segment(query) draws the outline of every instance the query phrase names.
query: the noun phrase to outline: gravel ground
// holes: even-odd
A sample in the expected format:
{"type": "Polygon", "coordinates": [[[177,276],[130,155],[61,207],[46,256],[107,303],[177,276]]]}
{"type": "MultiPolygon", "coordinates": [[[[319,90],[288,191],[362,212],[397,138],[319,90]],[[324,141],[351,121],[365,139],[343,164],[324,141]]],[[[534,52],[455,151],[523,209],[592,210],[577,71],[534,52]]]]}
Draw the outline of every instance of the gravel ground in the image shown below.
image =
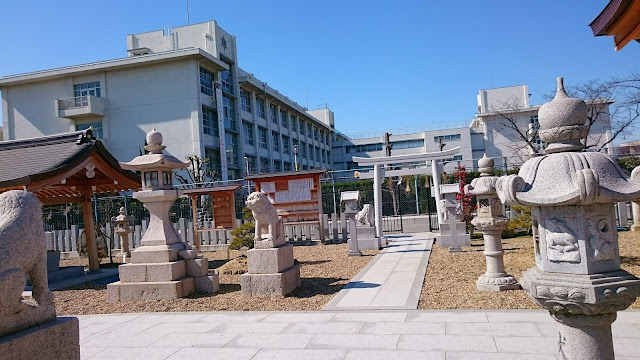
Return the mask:
{"type": "MultiPolygon", "coordinates": [[[[498,292],[483,292],[477,291],[475,281],[486,270],[483,249],[483,240],[473,240],[471,247],[463,247],[463,253],[449,253],[447,249],[434,245],[427,270],[426,279],[421,292],[419,309],[540,309],[523,290],[514,290],[498,292]]],[[[506,272],[520,279],[522,272],[535,265],[532,238],[527,236],[503,240],[503,247],[505,251],[504,259],[506,272]]],[[[640,233],[636,232],[624,231],[619,233],[619,243],[622,268],[640,278],[640,233]]],[[[638,300],[630,307],[640,309],[640,301],[638,300]]]]}
{"type": "MultiPolygon", "coordinates": [[[[188,297],[174,300],[150,300],[131,303],[107,303],[106,298],[106,284],[87,284],[67,290],[55,291],[57,315],[136,312],[152,312],[215,311],[220,310],[239,311],[262,310],[276,311],[281,310],[319,310],[372,259],[379,251],[363,251],[364,257],[348,257],[347,244],[332,245],[294,246],[294,256],[301,266],[302,286],[284,297],[259,297],[246,299],[242,297],[240,289],[240,275],[232,275],[220,274],[220,290],[217,294],[207,295],[194,294],[188,297]]],[[[203,253],[210,261],[210,267],[217,268],[228,261],[226,251],[203,253]]],[[[87,258],[69,260],[62,260],[60,266],[87,265],[87,258]]],[[[229,251],[230,259],[234,259],[247,251],[229,251]]],[[[102,259],[103,264],[110,261],[107,259],[102,259]]]]}

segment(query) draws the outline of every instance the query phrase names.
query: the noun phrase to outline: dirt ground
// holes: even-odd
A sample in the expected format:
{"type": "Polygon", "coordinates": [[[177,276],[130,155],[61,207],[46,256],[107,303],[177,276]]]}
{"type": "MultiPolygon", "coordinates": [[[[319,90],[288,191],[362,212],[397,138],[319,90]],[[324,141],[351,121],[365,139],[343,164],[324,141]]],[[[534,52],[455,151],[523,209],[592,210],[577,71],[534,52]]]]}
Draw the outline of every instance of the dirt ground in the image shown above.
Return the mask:
{"type": "MultiPolygon", "coordinates": [[[[242,267],[227,260],[227,251],[207,252],[203,254],[210,260],[210,268],[218,268],[226,264],[226,268],[232,268],[236,274],[228,274],[220,273],[220,292],[211,295],[195,294],[188,297],[174,300],[150,300],[131,303],[107,303],[106,298],[106,284],[98,284],[92,283],[61,291],[55,291],[56,308],[59,315],[104,313],[186,311],[215,311],[219,310],[238,311],[263,310],[319,310],[371,260],[379,251],[363,251],[364,257],[348,257],[347,244],[329,245],[299,246],[294,247],[294,257],[299,263],[301,270],[302,286],[286,296],[277,298],[261,297],[247,299],[242,297],[240,287],[240,271],[242,267]]],[[[61,266],[83,265],[88,266],[86,257],[72,260],[61,260],[61,266]]],[[[246,254],[245,251],[229,251],[230,260],[246,254]]],[[[109,259],[102,259],[103,267],[118,266],[109,264],[109,259]]],[[[114,258],[115,262],[122,260],[114,258]]]]}
{"type": "MultiPolygon", "coordinates": [[[[434,245],[420,297],[419,309],[540,309],[523,290],[514,290],[498,292],[485,292],[477,291],[475,281],[486,270],[482,239],[472,240],[471,247],[463,247],[463,253],[449,253],[447,249],[434,245]]],[[[535,265],[532,237],[518,237],[503,240],[505,271],[520,280],[522,272],[535,265]]],[[[636,232],[625,231],[618,233],[622,268],[640,278],[640,233],[636,232]]],[[[630,308],[640,309],[640,301],[637,300],[630,308]]]]}
{"type": "MultiPolygon", "coordinates": [[[[111,304],[106,301],[106,284],[87,284],[74,288],[55,292],[57,310],[59,315],[73,314],[172,311],[211,311],[222,310],[237,311],[260,310],[319,310],[374,257],[377,251],[365,251],[364,257],[347,257],[347,244],[334,245],[294,246],[294,256],[301,266],[302,287],[297,289],[287,296],[279,298],[242,298],[240,288],[240,275],[246,266],[241,256],[247,251],[230,251],[228,261],[226,251],[208,252],[204,254],[210,261],[210,268],[220,269],[220,291],[212,295],[196,295],[176,300],[153,300],[130,303],[111,304]]],[[[539,309],[522,289],[499,292],[481,292],[476,290],[475,280],[485,271],[483,241],[473,239],[471,247],[464,247],[462,253],[449,253],[447,249],[434,245],[420,299],[419,309],[539,309]]],[[[529,236],[503,240],[504,256],[506,271],[519,279],[523,271],[534,265],[532,240],[529,236]]],[[[640,233],[619,232],[619,240],[622,268],[640,277],[640,233]]],[[[81,265],[87,266],[87,258],[60,261],[62,266],[81,265]]],[[[108,264],[110,259],[102,259],[103,267],[117,266],[117,258],[115,264],[108,264]]],[[[636,301],[631,308],[640,309],[640,301],[636,301]]]]}

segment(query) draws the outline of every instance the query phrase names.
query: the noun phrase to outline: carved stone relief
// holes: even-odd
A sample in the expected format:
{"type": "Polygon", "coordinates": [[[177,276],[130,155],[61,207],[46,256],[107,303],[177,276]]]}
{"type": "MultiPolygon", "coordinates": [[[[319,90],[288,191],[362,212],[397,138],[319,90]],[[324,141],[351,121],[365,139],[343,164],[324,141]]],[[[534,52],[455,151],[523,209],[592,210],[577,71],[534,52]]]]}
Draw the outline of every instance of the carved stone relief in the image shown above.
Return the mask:
{"type": "Polygon", "coordinates": [[[545,238],[547,246],[547,256],[550,261],[559,262],[574,262],[579,263],[581,259],[578,242],[575,232],[571,230],[565,221],[555,218],[551,218],[546,221],[545,238]]]}
{"type": "Polygon", "coordinates": [[[611,225],[606,219],[591,218],[587,220],[588,236],[589,245],[591,249],[593,258],[598,261],[611,260],[615,259],[615,248],[611,225]]]}

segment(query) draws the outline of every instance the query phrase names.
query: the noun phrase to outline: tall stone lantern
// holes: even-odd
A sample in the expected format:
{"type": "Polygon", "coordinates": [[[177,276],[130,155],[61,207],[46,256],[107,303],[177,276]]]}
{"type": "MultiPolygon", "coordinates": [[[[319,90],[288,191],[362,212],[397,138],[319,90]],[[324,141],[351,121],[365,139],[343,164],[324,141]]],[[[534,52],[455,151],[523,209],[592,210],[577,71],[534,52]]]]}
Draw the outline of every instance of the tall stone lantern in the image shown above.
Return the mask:
{"type": "Polygon", "coordinates": [[[112,222],[116,224],[115,232],[120,236],[121,240],[121,254],[123,257],[123,262],[126,257],[130,257],[131,253],[129,247],[129,234],[133,232],[133,229],[130,228],[130,222],[134,220],[134,217],[127,215],[127,210],[122,206],[119,211],[119,215],[112,218],[112,222]]]}
{"type": "Polygon", "coordinates": [[[607,154],[596,152],[583,152],[583,141],[589,133],[585,125],[588,108],[582,100],[568,97],[564,90],[562,78],[558,78],[558,88],[555,99],[539,108],[540,138],[548,144],[545,155],[532,158],[523,164],[518,174],[499,178],[496,185],[499,197],[506,204],[531,206],[534,248],[536,266],[523,273],[521,285],[537,303],[547,309],[558,324],[560,354],[566,359],[614,359],[611,325],[616,318],[616,312],[628,308],[640,293],[640,279],[621,269],[616,229],[614,202],[640,198],[639,168],[635,168],[630,179],[607,154]]]}
{"type": "Polygon", "coordinates": [[[502,243],[502,231],[507,227],[509,219],[504,216],[501,202],[496,193],[495,185],[498,177],[492,175],[494,168],[494,160],[485,155],[478,162],[480,177],[472,180],[471,184],[465,186],[465,193],[475,195],[478,204],[477,215],[471,222],[483,232],[486,262],[486,272],[477,279],[477,289],[481,291],[501,291],[521,288],[515,278],[504,271],[504,267],[502,243]]]}
{"type": "Polygon", "coordinates": [[[131,263],[119,266],[120,281],[107,285],[107,300],[111,302],[151,299],[173,299],[186,296],[195,291],[211,294],[219,289],[218,275],[208,275],[208,260],[201,256],[179,237],[170,220],[169,210],[173,203],[181,194],[173,185],[173,170],[186,168],[189,164],[181,161],[174,157],[163,153],[162,134],[154,130],[146,135],[148,154],[139,156],[127,163],[119,163],[123,169],[141,171],[142,190],[134,193],[132,197],[142,202],[150,214],[150,222],[138,248],[131,252],[131,263]]]}

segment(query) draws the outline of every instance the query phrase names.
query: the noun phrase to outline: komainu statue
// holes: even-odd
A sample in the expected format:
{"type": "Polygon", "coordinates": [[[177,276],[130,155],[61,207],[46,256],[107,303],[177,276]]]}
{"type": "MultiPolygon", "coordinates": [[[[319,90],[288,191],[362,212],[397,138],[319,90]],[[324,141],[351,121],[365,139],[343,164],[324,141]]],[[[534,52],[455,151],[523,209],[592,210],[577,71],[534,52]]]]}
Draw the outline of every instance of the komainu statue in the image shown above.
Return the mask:
{"type": "Polygon", "coordinates": [[[284,237],[284,233],[283,222],[279,217],[276,209],[265,193],[259,192],[254,192],[247,197],[246,206],[253,211],[252,212],[255,222],[255,232],[254,241],[262,241],[262,233],[266,230],[268,234],[267,241],[277,241],[284,237]]]}
{"type": "Polygon", "coordinates": [[[55,319],[56,315],[53,294],[49,291],[47,273],[47,251],[42,218],[42,204],[34,194],[28,192],[15,190],[0,194],[0,336],[25,329],[55,319]],[[27,275],[33,285],[33,298],[38,302],[37,306],[23,301],[22,295],[26,282],[27,275]]]}
{"type": "Polygon", "coordinates": [[[364,204],[362,210],[359,211],[356,215],[356,221],[357,225],[362,225],[373,226],[374,224],[374,209],[372,205],[370,204],[364,204]]]}

